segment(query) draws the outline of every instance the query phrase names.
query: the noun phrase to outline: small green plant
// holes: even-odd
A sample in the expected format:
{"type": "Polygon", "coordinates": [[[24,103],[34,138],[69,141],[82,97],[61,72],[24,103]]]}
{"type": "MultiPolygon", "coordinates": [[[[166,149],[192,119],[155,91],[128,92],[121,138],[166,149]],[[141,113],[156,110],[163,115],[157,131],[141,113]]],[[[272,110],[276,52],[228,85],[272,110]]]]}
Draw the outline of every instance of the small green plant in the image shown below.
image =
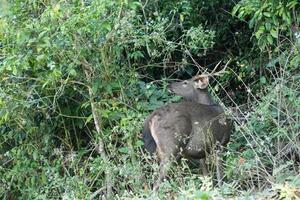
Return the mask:
{"type": "Polygon", "coordinates": [[[299,1],[295,0],[288,1],[276,0],[275,1],[271,0],[264,1],[256,0],[242,0],[233,9],[232,13],[242,19],[249,19],[249,27],[254,29],[254,35],[258,41],[258,45],[263,49],[267,48],[269,46],[277,46],[279,42],[286,39],[281,36],[287,35],[291,35],[295,34],[295,28],[298,29],[298,24],[300,20],[300,15],[299,10],[300,6],[299,1]]]}

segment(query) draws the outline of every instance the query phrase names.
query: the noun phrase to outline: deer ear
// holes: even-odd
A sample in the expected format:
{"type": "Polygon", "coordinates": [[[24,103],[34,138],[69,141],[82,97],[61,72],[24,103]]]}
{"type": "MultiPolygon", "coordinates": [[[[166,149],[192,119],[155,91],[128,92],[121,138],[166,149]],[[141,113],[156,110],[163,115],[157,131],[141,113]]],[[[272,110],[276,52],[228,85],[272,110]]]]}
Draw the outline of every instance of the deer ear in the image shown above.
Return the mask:
{"type": "Polygon", "coordinates": [[[207,88],[209,84],[209,77],[207,76],[203,76],[205,77],[199,77],[196,81],[195,79],[195,84],[196,88],[203,89],[207,88]]]}

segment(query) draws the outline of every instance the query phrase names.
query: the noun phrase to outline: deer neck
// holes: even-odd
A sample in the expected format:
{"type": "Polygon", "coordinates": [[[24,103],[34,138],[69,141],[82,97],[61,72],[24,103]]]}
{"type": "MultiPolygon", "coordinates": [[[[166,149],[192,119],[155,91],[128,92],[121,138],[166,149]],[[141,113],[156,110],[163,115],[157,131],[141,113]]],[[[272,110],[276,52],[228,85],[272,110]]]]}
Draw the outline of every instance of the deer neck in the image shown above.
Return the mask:
{"type": "Polygon", "coordinates": [[[193,100],[191,100],[200,104],[209,105],[216,105],[216,104],[210,95],[207,89],[200,90],[199,89],[195,90],[193,97],[193,100]]]}

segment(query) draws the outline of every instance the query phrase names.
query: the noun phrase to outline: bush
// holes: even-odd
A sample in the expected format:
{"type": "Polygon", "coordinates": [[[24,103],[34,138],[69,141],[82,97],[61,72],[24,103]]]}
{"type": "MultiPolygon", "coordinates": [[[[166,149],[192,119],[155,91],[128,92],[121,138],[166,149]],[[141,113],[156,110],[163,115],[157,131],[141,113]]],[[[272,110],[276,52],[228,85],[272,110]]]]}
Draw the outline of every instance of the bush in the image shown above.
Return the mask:
{"type": "Polygon", "coordinates": [[[184,79],[204,70],[211,71],[218,62],[222,60],[218,70],[229,60],[228,73],[212,82],[210,89],[228,105],[233,106],[247,104],[248,121],[241,124],[238,118],[232,140],[222,158],[227,162],[224,168],[226,179],[222,187],[214,187],[214,176],[207,178],[198,177],[196,170],[183,161],[170,171],[170,179],[163,184],[157,196],[162,199],[173,198],[207,199],[240,196],[261,195],[246,192],[255,189],[262,191],[270,189],[268,196],[278,192],[280,198],[297,198],[299,159],[299,54],[299,3],[295,1],[209,1],[106,1],[102,0],[90,1],[75,0],[70,1],[26,0],[7,1],[1,0],[0,5],[0,183],[0,196],[5,199],[82,199],[94,197],[129,199],[146,198],[152,195],[151,187],[157,173],[158,166],[154,159],[142,150],[142,143],[139,135],[145,117],[153,110],[165,104],[180,99],[167,93],[167,83],[174,78],[184,79]]]}

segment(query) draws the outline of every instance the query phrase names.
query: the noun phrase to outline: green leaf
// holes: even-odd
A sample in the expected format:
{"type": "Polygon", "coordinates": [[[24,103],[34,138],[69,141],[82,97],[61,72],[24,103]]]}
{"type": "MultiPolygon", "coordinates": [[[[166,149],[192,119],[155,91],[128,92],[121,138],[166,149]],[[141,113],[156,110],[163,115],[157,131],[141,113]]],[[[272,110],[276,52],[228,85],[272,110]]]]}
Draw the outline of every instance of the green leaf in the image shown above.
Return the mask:
{"type": "Polygon", "coordinates": [[[273,44],[273,39],[271,35],[267,35],[267,41],[270,43],[268,44],[273,44]]]}
{"type": "Polygon", "coordinates": [[[266,30],[270,30],[272,26],[268,21],[265,25],[266,29],[266,30]]]}
{"type": "Polygon", "coordinates": [[[96,94],[98,90],[99,86],[99,84],[100,83],[96,82],[92,85],[92,88],[93,94],[96,94]]]}
{"type": "Polygon", "coordinates": [[[235,16],[236,15],[238,11],[241,6],[242,5],[238,4],[235,6],[234,7],[232,11],[232,15],[235,16]]]}
{"type": "Polygon", "coordinates": [[[253,28],[256,21],[253,17],[249,22],[249,28],[253,28]]]}
{"type": "Polygon", "coordinates": [[[287,22],[289,26],[290,24],[291,26],[292,21],[290,13],[288,13],[285,11],[284,11],[282,16],[283,20],[287,22]]]}
{"type": "Polygon", "coordinates": [[[238,18],[242,18],[244,16],[245,10],[244,12],[243,10],[239,12],[238,17],[238,18]]]}
{"type": "Polygon", "coordinates": [[[69,72],[69,74],[75,77],[77,74],[76,70],[74,69],[70,69],[69,72]]]}
{"type": "Polygon", "coordinates": [[[256,38],[259,39],[260,37],[264,32],[263,30],[258,30],[255,34],[256,38]]]}
{"type": "Polygon", "coordinates": [[[261,10],[258,10],[254,13],[253,18],[254,19],[257,21],[257,19],[261,18],[262,14],[261,10]]]}
{"type": "Polygon", "coordinates": [[[279,21],[278,20],[274,15],[272,19],[273,25],[274,23],[276,27],[277,26],[279,25],[279,21]]]}
{"type": "Polygon", "coordinates": [[[135,144],[136,147],[140,147],[144,144],[143,141],[139,140],[137,140],[135,144]]]}
{"type": "Polygon", "coordinates": [[[263,15],[267,17],[271,17],[271,14],[268,12],[264,12],[263,15]]]}
{"type": "Polygon", "coordinates": [[[263,75],[261,78],[260,76],[260,82],[261,84],[265,84],[266,83],[266,79],[263,75]]]}
{"type": "Polygon", "coordinates": [[[277,39],[278,37],[278,31],[274,29],[273,28],[270,32],[270,33],[272,36],[272,37],[277,39]]]}
{"type": "Polygon", "coordinates": [[[287,4],[287,7],[290,9],[294,8],[298,3],[297,0],[293,1],[292,1],[287,4]]]}
{"type": "Polygon", "coordinates": [[[288,18],[288,24],[291,25],[292,23],[292,19],[290,11],[288,14],[287,12],[288,18]]]}
{"type": "Polygon", "coordinates": [[[122,147],[117,150],[122,153],[128,154],[129,150],[129,148],[127,147],[122,147]]]}
{"type": "Polygon", "coordinates": [[[14,65],[12,68],[12,72],[14,76],[15,75],[16,76],[18,72],[17,69],[18,68],[14,65]]]}
{"type": "Polygon", "coordinates": [[[184,15],[182,14],[180,14],[180,22],[183,22],[184,20],[184,15]]]}
{"type": "Polygon", "coordinates": [[[85,124],[85,125],[89,123],[93,118],[93,115],[92,114],[86,119],[85,124]]]}
{"type": "Polygon", "coordinates": [[[265,26],[264,25],[260,25],[262,26],[259,26],[258,30],[264,31],[265,30],[265,26]]]}
{"type": "Polygon", "coordinates": [[[129,8],[134,10],[138,8],[138,7],[142,7],[142,4],[140,2],[134,1],[135,2],[131,2],[128,4],[129,8]]]}
{"type": "Polygon", "coordinates": [[[34,149],[32,156],[33,156],[33,160],[35,160],[35,162],[38,158],[38,152],[35,150],[34,149]]]}
{"type": "Polygon", "coordinates": [[[42,172],[41,176],[40,181],[41,179],[41,184],[45,184],[47,182],[47,178],[44,172],[43,174],[42,172]]]}
{"type": "Polygon", "coordinates": [[[111,24],[108,22],[106,21],[101,24],[101,28],[102,28],[108,31],[111,31],[111,24]]]}
{"type": "Polygon", "coordinates": [[[139,51],[135,51],[129,55],[130,58],[134,58],[136,60],[139,58],[143,58],[144,57],[143,52],[139,51]]]}

